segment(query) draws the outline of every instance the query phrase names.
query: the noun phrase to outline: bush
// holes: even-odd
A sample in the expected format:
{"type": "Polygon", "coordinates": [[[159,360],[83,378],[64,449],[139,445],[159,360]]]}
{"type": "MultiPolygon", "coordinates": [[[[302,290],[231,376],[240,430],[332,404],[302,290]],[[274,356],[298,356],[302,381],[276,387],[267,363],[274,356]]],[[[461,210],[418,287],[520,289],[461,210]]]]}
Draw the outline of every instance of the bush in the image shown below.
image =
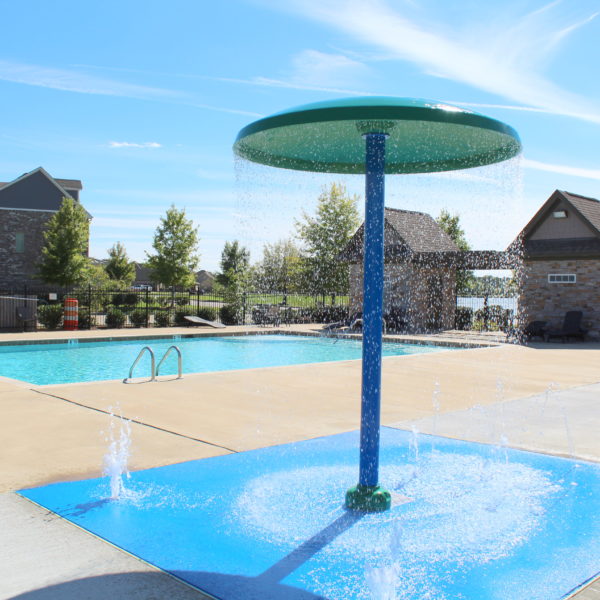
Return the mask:
{"type": "Polygon", "coordinates": [[[215,321],[217,318],[217,310],[213,308],[205,307],[199,308],[196,312],[197,316],[203,319],[210,321],[215,321]]]}
{"type": "Polygon", "coordinates": [[[224,304],[220,309],[219,313],[221,322],[226,325],[237,325],[241,323],[241,316],[239,308],[236,304],[224,304]]]}
{"type": "Polygon", "coordinates": [[[95,317],[90,312],[88,308],[80,308],[78,317],[79,321],[78,326],[79,329],[90,329],[96,326],[96,322],[95,317]]]}
{"type": "Polygon", "coordinates": [[[470,330],[472,326],[473,320],[473,309],[469,307],[463,306],[457,306],[455,314],[455,323],[454,327],[458,330],[470,330]]]}
{"type": "Polygon", "coordinates": [[[106,326],[109,328],[121,328],[125,324],[126,318],[125,313],[120,310],[112,308],[108,311],[106,317],[106,326]]]}
{"type": "Polygon", "coordinates": [[[487,315],[487,321],[488,329],[492,331],[503,330],[507,329],[513,312],[509,309],[505,309],[499,305],[491,305],[487,307],[487,310],[483,308],[476,311],[474,315],[475,320],[481,322],[483,327],[485,327],[486,317],[487,315]]]}
{"type": "MultiPolygon", "coordinates": [[[[136,309],[131,313],[129,317],[132,323],[135,327],[139,327],[146,326],[146,321],[147,315],[145,309],[136,309]]],[[[148,318],[150,314],[148,311],[148,318]]]]}
{"type": "Polygon", "coordinates": [[[189,297],[177,297],[175,301],[177,306],[184,306],[188,304],[189,302],[189,297]]]}
{"type": "Polygon", "coordinates": [[[189,322],[185,320],[184,316],[192,314],[190,311],[184,310],[177,310],[179,311],[175,311],[174,320],[175,324],[178,326],[182,326],[189,325],[189,322]]]}
{"type": "Polygon", "coordinates": [[[167,327],[171,326],[171,314],[167,311],[163,311],[155,313],[154,318],[155,326],[160,327],[167,327]]]}
{"type": "Polygon", "coordinates": [[[125,293],[127,294],[123,294],[123,304],[127,305],[128,306],[133,306],[137,305],[139,301],[139,297],[137,293],[125,293]]]}
{"type": "Polygon", "coordinates": [[[38,307],[38,320],[41,325],[50,330],[55,330],[61,326],[63,317],[63,307],[59,304],[54,304],[52,305],[46,305],[38,307]]]}

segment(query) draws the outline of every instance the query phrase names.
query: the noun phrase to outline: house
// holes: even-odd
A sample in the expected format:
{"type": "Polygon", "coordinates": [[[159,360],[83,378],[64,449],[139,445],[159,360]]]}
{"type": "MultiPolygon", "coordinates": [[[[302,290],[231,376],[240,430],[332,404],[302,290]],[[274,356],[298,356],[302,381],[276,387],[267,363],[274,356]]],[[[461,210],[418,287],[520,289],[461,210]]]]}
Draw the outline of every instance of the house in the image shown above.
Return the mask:
{"type": "MultiPolygon", "coordinates": [[[[454,324],[455,308],[456,266],[446,261],[436,260],[446,256],[453,256],[460,252],[455,243],[430,215],[419,212],[386,208],[384,224],[384,248],[385,258],[384,281],[384,315],[400,315],[407,328],[415,331],[444,328],[452,328],[454,324]]],[[[362,311],[363,283],[363,251],[364,223],[357,231],[341,254],[340,259],[350,263],[350,312],[362,311]]]]}
{"type": "Polygon", "coordinates": [[[548,199],[519,234],[508,250],[522,254],[522,266],[520,272],[520,293],[519,302],[523,321],[546,320],[551,327],[560,327],[566,312],[570,310],[582,310],[584,316],[583,327],[589,330],[590,337],[600,337],[600,200],[560,190],[556,190],[548,199]]]}
{"type": "Polygon", "coordinates": [[[63,197],[70,197],[79,202],[79,194],[82,188],[82,181],[70,179],[55,179],[40,167],[25,174],[10,182],[0,182],[0,287],[7,289],[19,286],[40,284],[36,277],[44,240],[43,234],[48,220],[59,210],[63,197]]]}

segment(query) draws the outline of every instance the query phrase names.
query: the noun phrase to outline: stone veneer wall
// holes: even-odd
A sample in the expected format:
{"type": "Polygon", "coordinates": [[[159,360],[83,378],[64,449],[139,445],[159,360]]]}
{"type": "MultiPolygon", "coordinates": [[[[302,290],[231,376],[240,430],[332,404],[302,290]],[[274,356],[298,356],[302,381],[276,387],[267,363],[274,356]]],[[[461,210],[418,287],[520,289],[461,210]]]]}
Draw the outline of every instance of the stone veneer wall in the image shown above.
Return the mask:
{"type": "Polygon", "coordinates": [[[583,314],[582,328],[587,329],[590,338],[600,338],[600,259],[585,259],[583,260],[564,260],[524,261],[521,280],[519,303],[523,323],[535,320],[548,321],[549,327],[560,329],[566,312],[570,310],[581,310],[583,314]],[[577,283],[548,283],[548,274],[577,274],[577,283]]]}
{"type": "MultiPolygon", "coordinates": [[[[429,283],[431,277],[439,277],[441,284],[440,288],[441,300],[438,326],[445,330],[454,328],[456,305],[455,287],[456,279],[454,271],[444,268],[418,268],[406,263],[396,264],[386,263],[385,268],[384,293],[384,314],[393,308],[402,308],[406,310],[409,323],[409,329],[413,331],[425,331],[431,329],[432,311],[432,300],[430,292],[429,283]]],[[[363,285],[363,273],[362,264],[351,264],[350,269],[350,313],[362,311],[363,285]]]]}
{"type": "Polygon", "coordinates": [[[44,240],[43,233],[47,222],[55,212],[51,211],[30,211],[5,209],[0,211],[0,286],[5,287],[21,286],[27,284],[37,284],[41,282],[35,278],[44,240]],[[25,233],[24,253],[16,253],[15,248],[15,233],[25,233]]]}

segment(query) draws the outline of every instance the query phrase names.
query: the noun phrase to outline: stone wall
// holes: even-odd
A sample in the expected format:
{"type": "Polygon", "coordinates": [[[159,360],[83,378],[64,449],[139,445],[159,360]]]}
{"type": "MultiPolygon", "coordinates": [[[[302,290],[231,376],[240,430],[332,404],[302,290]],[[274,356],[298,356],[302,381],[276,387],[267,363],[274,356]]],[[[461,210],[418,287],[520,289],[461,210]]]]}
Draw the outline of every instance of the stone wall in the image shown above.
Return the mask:
{"type": "Polygon", "coordinates": [[[589,338],[600,338],[600,262],[597,258],[583,260],[560,260],[524,261],[521,281],[519,303],[521,310],[521,317],[524,323],[535,320],[547,321],[551,328],[561,328],[565,313],[570,310],[581,310],[583,314],[582,328],[589,330],[589,338]],[[575,274],[577,279],[576,283],[548,283],[548,274],[575,274]]]}
{"type": "MultiPolygon", "coordinates": [[[[384,314],[396,309],[401,309],[406,312],[409,329],[413,331],[425,331],[435,329],[452,329],[454,325],[456,302],[455,290],[456,282],[454,269],[416,267],[408,263],[386,263],[385,268],[384,291],[384,314]]],[[[363,285],[361,264],[351,264],[350,269],[350,313],[362,311],[363,285]]]]}
{"type": "Polygon", "coordinates": [[[7,288],[42,283],[35,278],[43,244],[43,233],[46,223],[54,213],[50,211],[28,211],[4,209],[0,211],[0,286],[7,288]],[[24,251],[20,253],[16,251],[16,233],[24,233],[24,251]]]}

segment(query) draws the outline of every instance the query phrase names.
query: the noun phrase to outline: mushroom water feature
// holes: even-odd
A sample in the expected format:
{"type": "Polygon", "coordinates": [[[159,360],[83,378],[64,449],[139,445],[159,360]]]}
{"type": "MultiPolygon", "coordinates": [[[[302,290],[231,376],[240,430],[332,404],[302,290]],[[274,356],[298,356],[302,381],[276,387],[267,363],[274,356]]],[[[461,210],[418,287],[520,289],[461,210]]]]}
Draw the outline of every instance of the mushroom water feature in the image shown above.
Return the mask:
{"type": "Polygon", "coordinates": [[[239,132],[234,147],[236,155],[254,162],[285,169],[346,174],[365,174],[365,220],[363,280],[363,339],[359,478],[357,485],[347,490],[345,504],[348,509],[369,512],[385,511],[391,507],[391,494],[379,482],[379,462],[384,263],[384,211],[386,174],[426,173],[479,167],[510,159],[522,151],[519,136],[510,126],[482,115],[440,102],[406,98],[384,97],[358,97],[310,104],[287,110],[251,123],[239,132]]]}

